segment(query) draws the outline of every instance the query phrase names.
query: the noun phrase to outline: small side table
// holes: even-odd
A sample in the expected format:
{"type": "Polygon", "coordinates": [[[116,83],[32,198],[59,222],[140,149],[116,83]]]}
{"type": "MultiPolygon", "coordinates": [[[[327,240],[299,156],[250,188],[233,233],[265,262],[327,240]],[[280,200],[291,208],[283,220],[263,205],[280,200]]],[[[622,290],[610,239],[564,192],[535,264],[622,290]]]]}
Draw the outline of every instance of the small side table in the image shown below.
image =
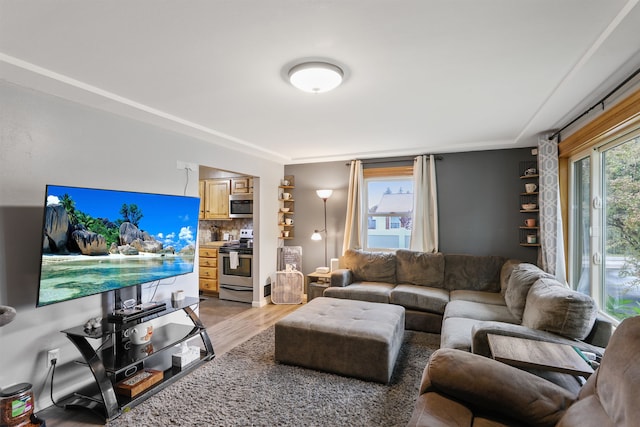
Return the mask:
{"type": "Polygon", "coordinates": [[[588,378],[594,371],[590,364],[585,361],[571,345],[526,339],[516,337],[488,334],[488,342],[494,359],[516,367],[527,368],[533,368],[570,374],[574,376],[581,376],[588,378]]]}
{"type": "Polygon", "coordinates": [[[330,283],[331,273],[325,273],[327,274],[314,272],[307,275],[307,302],[309,302],[314,298],[322,296],[325,289],[329,287],[330,283]]]}

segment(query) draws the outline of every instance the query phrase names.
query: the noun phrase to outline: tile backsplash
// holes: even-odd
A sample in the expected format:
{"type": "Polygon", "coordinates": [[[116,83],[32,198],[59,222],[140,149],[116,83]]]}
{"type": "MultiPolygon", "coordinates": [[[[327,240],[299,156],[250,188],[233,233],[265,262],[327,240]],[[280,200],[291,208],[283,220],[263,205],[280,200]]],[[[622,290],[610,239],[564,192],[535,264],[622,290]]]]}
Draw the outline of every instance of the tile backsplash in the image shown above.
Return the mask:
{"type": "Polygon", "coordinates": [[[200,220],[199,223],[198,237],[199,243],[207,243],[215,240],[214,238],[217,230],[219,236],[218,240],[223,240],[224,233],[229,233],[231,239],[238,239],[241,229],[253,229],[253,220],[247,218],[245,219],[219,220],[200,220]]]}

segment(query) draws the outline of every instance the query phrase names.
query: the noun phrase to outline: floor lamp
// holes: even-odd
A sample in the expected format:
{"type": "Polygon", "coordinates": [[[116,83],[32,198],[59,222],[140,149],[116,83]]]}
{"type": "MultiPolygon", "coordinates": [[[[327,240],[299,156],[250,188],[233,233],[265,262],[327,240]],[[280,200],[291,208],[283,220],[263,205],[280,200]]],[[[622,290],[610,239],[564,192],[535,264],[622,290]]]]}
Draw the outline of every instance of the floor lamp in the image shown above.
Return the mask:
{"type": "Polygon", "coordinates": [[[324,233],[324,247],[325,267],[328,268],[327,238],[327,217],[326,204],[327,200],[332,194],[333,190],[326,189],[324,190],[316,190],[317,196],[323,200],[324,208],[324,228],[321,230],[315,230],[311,237],[311,239],[316,241],[323,240],[320,233],[324,233]]]}

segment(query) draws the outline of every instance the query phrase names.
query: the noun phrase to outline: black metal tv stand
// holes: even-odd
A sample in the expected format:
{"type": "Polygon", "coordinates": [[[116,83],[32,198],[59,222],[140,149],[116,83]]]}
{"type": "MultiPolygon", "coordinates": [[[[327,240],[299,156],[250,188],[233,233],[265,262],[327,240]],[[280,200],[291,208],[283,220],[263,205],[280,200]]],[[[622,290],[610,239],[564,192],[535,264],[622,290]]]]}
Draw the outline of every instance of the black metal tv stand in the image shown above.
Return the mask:
{"type": "Polygon", "coordinates": [[[165,301],[164,310],[151,313],[146,312],[144,316],[121,323],[103,322],[100,328],[90,330],[80,326],[63,331],[79,350],[83,359],[80,363],[87,365],[93,374],[98,390],[97,396],[86,396],[76,393],[72,399],[67,402],[67,407],[83,407],[103,414],[106,420],[115,418],[121,414],[124,409],[134,406],[199,366],[214,358],[215,354],[206,329],[191,307],[200,303],[198,298],[188,297],[181,301],[165,301]],[[136,325],[180,310],[184,311],[194,326],[170,322],[154,329],[151,342],[141,346],[130,345],[124,336],[124,331],[136,325]],[[114,386],[117,382],[149,367],[156,368],[157,364],[161,365],[164,372],[163,380],[133,397],[116,394],[114,386]],[[201,338],[203,346],[198,360],[180,369],[166,364],[167,357],[170,362],[171,354],[177,352],[176,345],[197,336],[201,338]],[[95,349],[90,343],[92,339],[103,340],[103,344],[95,349]]]}
{"type": "Polygon", "coordinates": [[[119,309],[114,312],[109,314],[107,318],[110,323],[123,324],[133,322],[133,321],[147,317],[152,314],[159,313],[166,309],[166,302],[158,302],[144,307],[143,304],[138,305],[130,309],[119,309]]]}

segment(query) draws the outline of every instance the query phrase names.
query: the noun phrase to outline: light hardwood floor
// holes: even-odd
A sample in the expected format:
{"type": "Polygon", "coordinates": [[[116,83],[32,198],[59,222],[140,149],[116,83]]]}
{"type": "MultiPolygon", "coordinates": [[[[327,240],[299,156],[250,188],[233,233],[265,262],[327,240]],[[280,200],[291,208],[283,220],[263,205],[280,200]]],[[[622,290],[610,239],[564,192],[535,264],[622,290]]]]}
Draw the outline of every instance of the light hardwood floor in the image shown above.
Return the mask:
{"type": "MultiPolygon", "coordinates": [[[[215,297],[205,297],[206,299],[200,302],[199,316],[206,327],[214,348],[216,357],[224,353],[270,327],[283,317],[300,307],[300,305],[278,305],[270,304],[261,308],[254,308],[247,304],[220,300],[215,297]]],[[[65,410],[52,406],[39,412],[39,416],[46,421],[47,427],[75,427],[104,425],[104,420],[88,411],[82,410],[65,410]]]]}

